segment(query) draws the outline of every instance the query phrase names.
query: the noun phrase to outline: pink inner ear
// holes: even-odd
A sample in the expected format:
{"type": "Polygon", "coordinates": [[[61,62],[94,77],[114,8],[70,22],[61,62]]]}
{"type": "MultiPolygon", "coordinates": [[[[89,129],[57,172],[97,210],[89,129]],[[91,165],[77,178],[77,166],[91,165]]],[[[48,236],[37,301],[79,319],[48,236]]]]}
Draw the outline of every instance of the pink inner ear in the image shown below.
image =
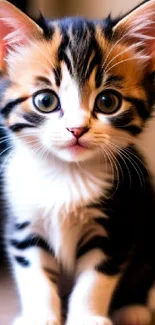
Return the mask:
{"type": "Polygon", "coordinates": [[[140,51],[143,50],[146,55],[153,58],[154,60],[155,48],[155,1],[153,0],[149,0],[151,1],[146,2],[123,18],[116,26],[114,30],[118,32],[118,37],[124,33],[124,40],[126,40],[130,43],[134,43],[137,44],[137,50],[139,46],[140,51]]]}
{"type": "Polygon", "coordinates": [[[3,24],[0,20],[0,26],[1,24],[0,29],[0,68],[3,64],[3,62],[5,55],[6,57],[7,52],[7,48],[6,44],[7,45],[4,39],[6,36],[7,35],[11,33],[12,31],[13,33],[13,28],[9,27],[10,26],[3,25],[3,24]]]}
{"type": "Polygon", "coordinates": [[[0,1],[0,68],[4,66],[5,61],[4,60],[7,54],[8,48],[13,48],[14,45],[18,45],[27,43],[31,38],[37,36],[35,35],[41,34],[41,30],[38,25],[35,24],[31,19],[18,9],[10,3],[9,2],[4,0],[5,1],[0,1]]]}

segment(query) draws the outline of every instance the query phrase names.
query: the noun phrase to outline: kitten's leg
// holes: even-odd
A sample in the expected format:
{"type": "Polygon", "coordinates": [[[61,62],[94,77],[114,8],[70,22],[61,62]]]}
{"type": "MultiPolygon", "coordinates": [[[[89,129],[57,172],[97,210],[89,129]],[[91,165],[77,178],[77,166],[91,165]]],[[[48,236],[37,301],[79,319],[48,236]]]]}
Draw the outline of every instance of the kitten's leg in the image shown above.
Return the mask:
{"type": "Polygon", "coordinates": [[[30,227],[26,224],[17,228],[9,242],[8,247],[10,257],[12,261],[12,264],[21,302],[22,316],[17,319],[14,324],[17,325],[61,325],[61,312],[60,299],[57,290],[57,283],[59,272],[58,266],[52,254],[52,253],[44,239],[37,235],[32,234],[29,230],[30,227]]]}
{"type": "Polygon", "coordinates": [[[82,256],[77,262],[77,276],[76,283],[70,298],[67,322],[66,325],[110,325],[111,321],[108,317],[108,311],[112,296],[120,277],[119,273],[114,271],[111,267],[109,262],[109,275],[102,271],[102,266],[104,265],[105,257],[103,253],[99,249],[95,249],[82,256]]]}
{"type": "Polygon", "coordinates": [[[132,306],[127,306],[115,311],[112,316],[112,318],[114,322],[114,324],[119,325],[146,325],[150,323],[151,321],[151,313],[149,309],[145,306],[139,305],[134,305],[132,306]]]}

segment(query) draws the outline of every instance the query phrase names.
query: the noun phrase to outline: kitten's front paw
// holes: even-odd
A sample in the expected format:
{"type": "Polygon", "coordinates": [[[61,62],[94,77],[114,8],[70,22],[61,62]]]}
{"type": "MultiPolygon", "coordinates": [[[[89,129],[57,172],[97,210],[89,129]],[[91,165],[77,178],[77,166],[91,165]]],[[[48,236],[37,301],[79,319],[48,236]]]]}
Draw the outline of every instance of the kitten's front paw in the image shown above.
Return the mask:
{"type": "Polygon", "coordinates": [[[16,318],[14,322],[13,321],[13,325],[60,325],[60,322],[55,319],[51,319],[45,318],[47,319],[39,318],[39,315],[37,319],[33,319],[22,317],[20,317],[16,318]]]}
{"type": "Polygon", "coordinates": [[[113,325],[111,320],[109,318],[100,316],[87,316],[89,317],[81,318],[76,319],[78,318],[76,318],[71,320],[71,319],[68,321],[66,325],[113,325]]]}

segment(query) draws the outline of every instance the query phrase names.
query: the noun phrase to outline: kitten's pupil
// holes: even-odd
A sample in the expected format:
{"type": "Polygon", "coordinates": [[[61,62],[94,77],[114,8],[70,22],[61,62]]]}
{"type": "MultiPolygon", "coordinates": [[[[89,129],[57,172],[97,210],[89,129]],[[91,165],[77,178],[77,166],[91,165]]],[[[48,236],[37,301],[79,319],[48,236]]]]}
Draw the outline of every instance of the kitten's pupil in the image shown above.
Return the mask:
{"type": "Polygon", "coordinates": [[[113,105],[113,98],[111,97],[102,96],[100,100],[100,105],[103,105],[104,107],[111,108],[113,105]]]}
{"type": "Polygon", "coordinates": [[[42,98],[43,99],[39,101],[40,105],[42,105],[47,108],[51,105],[52,105],[53,101],[53,97],[49,96],[50,95],[46,95],[42,98]]]}

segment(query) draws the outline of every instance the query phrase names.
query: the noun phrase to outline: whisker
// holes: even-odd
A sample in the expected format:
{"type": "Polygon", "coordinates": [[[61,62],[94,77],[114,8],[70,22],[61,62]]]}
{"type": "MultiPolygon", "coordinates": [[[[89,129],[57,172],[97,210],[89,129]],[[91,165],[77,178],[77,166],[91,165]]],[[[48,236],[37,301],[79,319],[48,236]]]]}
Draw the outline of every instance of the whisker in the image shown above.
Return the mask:
{"type": "MultiPolygon", "coordinates": [[[[10,141],[10,138],[6,138],[5,140],[4,137],[2,141],[0,141],[0,145],[1,144],[8,141],[9,139],[10,141]]],[[[1,139],[1,138],[0,137],[0,139],[1,139]]]]}
{"type": "Polygon", "coordinates": [[[113,182],[114,184],[114,179],[115,179],[114,175],[115,175],[113,163],[113,160],[111,159],[111,155],[108,150],[106,146],[105,145],[101,145],[100,143],[100,146],[102,150],[102,151],[107,158],[108,158],[111,168],[113,176],[113,182]]]}
{"type": "Polygon", "coordinates": [[[39,65],[43,66],[45,68],[49,75],[51,74],[51,70],[44,64],[39,61],[32,59],[30,60],[37,63],[39,63],[39,65]]]}
{"type": "Polygon", "coordinates": [[[13,146],[10,146],[6,148],[1,152],[0,151],[0,156],[1,156],[7,151],[13,148],[13,146]]]}
{"type": "MultiPolygon", "coordinates": [[[[120,149],[119,152],[120,150],[120,155],[125,157],[131,164],[135,170],[139,178],[141,185],[142,188],[145,183],[144,177],[142,172],[140,168],[133,158],[126,152],[124,152],[124,147],[123,149],[121,148],[122,149],[118,148],[120,149]]],[[[118,147],[115,143],[115,145],[113,144],[114,148],[115,146],[117,150],[118,147]]]]}
{"type": "Polygon", "coordinates": [[[54,66],[51,60],[47,57],[45,53],[35,41],[35,46],[39,49],[40,53],[44,54],[43,55],[46,59],[50,65],[51,67],[55,67],[54,66]]]}
{"type": "MultiPolygon", "coordinates": [[[[111,48],[106,57],[103,63],[103,65],[102,67],[103,69],[110,55],[117,45],[122,42],[122,41],[126,36],[124,33],[123,36],[120,37],[119,40],[114,43],[114,44],[111,48]]],[[[114,36],[115,32],[114,30],[114,32],[111,40],[111,42],[114,36]]]]}
{"type": "MultiPolygon", "coordinates": [[[[121,165],[118,160],[116,156],[115,155],[111,149],[111,151],[112,153],[114,158],[116,161],[119,169],[117,170],[121,169],[120,170],[122,177],[123,180],[124,178],[124,176],[123,171],[121,165]]],[[[108,145],[110,145],[112,148],[113,149],[113,145],[113,144],[109,142],[108,145]]],[[[115,148],[114,150],[116,151],[116,150],[115,148]]],[[[119,150],[118,148],[117,151],[118,149],[119,150]]]]}
{"type": "Polygon", "coordinates": [[[117,181],[115,189],[111,196],[108,197],[108,199],[112,198],[118,189],[119,185],[119,173],[117,163],[118,162],[116,158],[108,146],[106,145],[105,149],[106,155],[108,151],[108,156],[110,160],[112,165],[113,175],[113,181],[112,185],[114,185],[115,181],[117,181]],[[115,171],[116,169],[116,173],[117,177],[115,177],[115,171]]]}
{"type": "Polygon", "coordinates": [[[120,52],[116,55],[109,61],[105,67],[105,72],[106,70],[115,59],[121,55],[129,51],[129,50],[133,50],[133,49],[137,48],[137,44],[133,44],[129,47],[128,47],[122,51],[120,52]]]}
{"type": "Polygon", "coordinates": [[[141,159],[135,154],[132,152],[133,151],[128,148],[125,148],[124,151],[126,151],[139,161],[145,169],[147,172],[147,166],[145,166],[145,165],[141,159]]]}
{"type": "Polygon", "coordinates": [[[1,176],[3,171],[6,165],[7,165],[11,158],[14,152],[15,151],[11,151],[11,153],[5,158],[3,162],[0,166],[0,178],[1,176]]]}
{"type": "Polygon", "coordinates": [[[0,126],[0,129],[2,129],[6,131],[8,130],[7,127],[3,126],[0,126]]]}
{"type": "Polygon", "coordinates": [[[131,58],[125,59],[118,62],[114,64],[109,68],[106,70],[105,69],[105,73],[107,73],[113,68],[123,63],[128,61],[137,60],[137,57],[133,57],[131,58]]]}
{"type": "MultiPolygon", "coordinates": [[[[145,166],[144,162],[134,153],[132,151],[128,146],[127,148],[123,148],[124,150],[129,151],[132,155],[133,156],[138,160],[139,160],[146,170],[147,170],[147,166],[145,166]]],[[[115,136],[115,138],[128,140],[129,142],[129,138],[127,137],[126,137],[115,136]]],[[[137,142],[139,147],[141,147],[142,152],[144,149],[144,148],[140,142],[138,141],[137,142]]]]}
{"type": "Polygon", "coordinates": [[[118,173],[118,168],[115,161],[113,156],[111,150],[109,150],[109,147],[108,149],[106,145],[105,147],[105,151],[108,157],[112,168],[113,176],[113,181],[112,185],[114,185],[116,179],[115,175],[115,171],[116,169],[117,179],[117,184],[116,189],[112,195],[114,195],[118,187],[119,174],[118,173]]]}
{"type": "Polygon", "coordinates": [[[123,152],[125,153],[122,153],[124,157],[126,157],[129,161],[135,170],[139,178],[142,189],[145,184],[145,180],[142,172],[140,168],[137,163],[133,160],[131,156],[126,153],[128,152],[123,152]]]}
{"type": "Polygon", "coordinates": [[[116,151],[118,156],[120,157],[124,164],[127,170],[129,176],[129,180],[130,186],[131,188],[131,178],[130,171],[125,160],[122,156],[123,156],[121,152],[120,154],[120,148],[116,146],[112,143],[109,142],[108,144],[116,151]]]}

